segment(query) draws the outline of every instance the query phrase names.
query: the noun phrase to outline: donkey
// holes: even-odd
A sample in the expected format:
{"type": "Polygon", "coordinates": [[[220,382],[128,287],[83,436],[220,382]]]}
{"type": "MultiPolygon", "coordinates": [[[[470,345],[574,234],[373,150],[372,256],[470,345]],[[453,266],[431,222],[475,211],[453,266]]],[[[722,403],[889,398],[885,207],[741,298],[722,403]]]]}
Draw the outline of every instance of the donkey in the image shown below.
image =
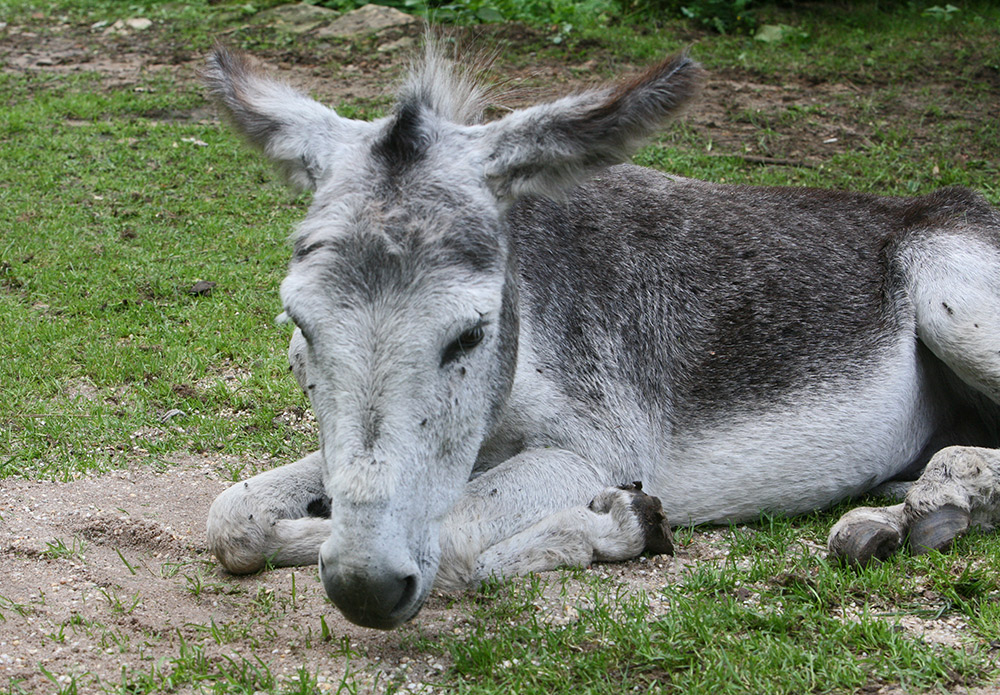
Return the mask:
{"type": "Polygon", "coordinates": [[[404,84],[392,114],[371,123],[348,119],[269,77],[246,55],[218,48],[205,73],[211,93],[235,128],[267,155],[297,188],[314,191],[311,207],[293,238],[293,255],[280,291],[286,318],[296,324],[289,351],[292,368],[317,415],[321,451],[232,486],[214,501],[208,516],[208,545],[227,571],[249,574],[266,565],[317,564],[327,594],[349,620],[387,630],[415,616],[431,589],[471,587],[483,579],[670,551],[669,526],[755,519],[763,510],[792,515],[822,508],[894,480],[914,480],[901,503],[853,510],[836,523],[829,538],[830,555],[860,565],[908,546],[913,553],[943,548],[972,525],[991,528],[1000,517],[1000,277],[1000,215],[979,194],[953,187],[920,197],[894,198],[822,190],[716,185],[620,163],[696,94],[703,72],[686,54],[670,58],[630,82],[588,91],[483,122],[483,90],[432,46],[404,84]]]}

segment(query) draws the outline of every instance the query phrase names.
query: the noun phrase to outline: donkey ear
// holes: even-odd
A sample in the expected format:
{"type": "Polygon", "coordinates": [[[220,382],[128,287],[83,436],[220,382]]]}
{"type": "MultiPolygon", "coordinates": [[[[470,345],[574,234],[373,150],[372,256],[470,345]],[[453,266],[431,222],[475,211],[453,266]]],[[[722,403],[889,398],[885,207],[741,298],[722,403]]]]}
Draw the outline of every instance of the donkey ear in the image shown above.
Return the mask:
{"type": "Polygon", "coordinates": [[[368,123],[341,118],[333,111],[285,84],[267,77],[260,66],[246,54],[217,46],[208,61],[203,77],[211,95],[237,130],[252,144],[262,150],[295,188],[302,190],[314,190],[340,143],[353,139],[368,128],[368,123]]]}
{"type": "Polygon", "coordinates": [[[488,152],[486,166],[487,182],[498,199],[508,201],[527,195],[558,196],[562,191],[586,178],[599,169],[624,161],[669,118],[676,115],[699,90],[703,73],[699,65],[682,53],[666,60],[632,81],[618,86],[591,91],[515,112],[502,119],[483,126],[488,152]]]}

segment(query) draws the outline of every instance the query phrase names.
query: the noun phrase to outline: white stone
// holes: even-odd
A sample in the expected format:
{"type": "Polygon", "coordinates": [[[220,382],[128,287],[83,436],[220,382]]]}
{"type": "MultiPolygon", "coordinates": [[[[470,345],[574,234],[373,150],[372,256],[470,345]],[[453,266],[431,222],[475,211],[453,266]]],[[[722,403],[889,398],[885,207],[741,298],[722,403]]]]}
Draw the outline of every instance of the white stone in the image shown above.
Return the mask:
{"type": "Polygon", "coordinates": [[[140,31],[150,28],[154,22],[148,19],[139,17],[141,18],[129,18],[124,21],[126,27],[133,30],[140,31]]]}
{"type": "Polygon", "coordinates": [[[401,27],[420,22],[417,18],[390,7],[368,4],[353,11],[346,13],[327,26],[320,29],[316,35],[321,38],[334,37],[349,37],[372,33],[393,27],[401,27]]]}
{"type": "Polygon", "coordinates": [[[292,33],[299,34],[306,33],[332,21],[339,16],[337,12],[328,8],[301,3],[282,5],[259,13],[256,17],[277,28],[292,33]]]}

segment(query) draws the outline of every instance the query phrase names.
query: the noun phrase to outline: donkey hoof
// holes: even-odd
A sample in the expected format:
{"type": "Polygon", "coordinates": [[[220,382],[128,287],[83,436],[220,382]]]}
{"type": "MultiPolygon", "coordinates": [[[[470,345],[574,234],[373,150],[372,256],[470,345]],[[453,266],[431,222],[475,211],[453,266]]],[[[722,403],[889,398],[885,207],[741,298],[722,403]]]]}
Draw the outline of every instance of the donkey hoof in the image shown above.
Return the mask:
{"type": "Polygon", "coordinates": [[[674,555],[673,535],[666,517],[663,511],[660,499],[642,492],[641,483],[635,482],[629,485],[621,486],[621,489],[632,493],[631,507],[637,518],[645,536],[644,553],[674,555]]]}
{"type": "Polygon", "coordinates": [[[902,539],[897,529],[891,525],[873,520],[862,520],[841,529],[835,529],[828,542],[829,556],[856,568],[865,567],[874,560],[883,561],[900,547],[902,539]]]}
{"type": "Polygon", "coordinates": [[[916,555],[924,554],[932,550],[946,550],[953,539],[967,530],[970,524],[970,513],[954,505],[946,505],[916,520],[911,526],[908,542],[911,554],[916,555]]]}

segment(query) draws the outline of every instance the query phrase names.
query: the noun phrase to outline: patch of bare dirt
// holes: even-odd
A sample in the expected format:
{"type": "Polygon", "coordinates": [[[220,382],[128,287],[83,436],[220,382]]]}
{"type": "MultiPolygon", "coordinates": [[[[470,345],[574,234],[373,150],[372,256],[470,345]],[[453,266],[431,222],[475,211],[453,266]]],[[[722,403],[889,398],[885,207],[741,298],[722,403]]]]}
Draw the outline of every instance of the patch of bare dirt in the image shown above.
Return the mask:
{"type": "Polygon", "coordinates": [[[200,649],[210,661],[262,655],[275,678],[289,680],[303,664],[335,689],[349,669],[369,685],[425,671],[427,676],[444,667],[431,659],[416,665],[404,643],[417,631],[424,636],[455,629],[465,618],[439,598],[433,598],[415,626],[391,633],[369,631],[346,622],[326,599],[314,568],[282,569],[243,579],[221,573],[205,550],[204,523],[211,500],[230,483],[222,479],[231,463],[217,459],[182,457],[158,471],[138,468],[66,483],[4,480],[0,492],[0,553],[4,574],[0,594],[0,672],[3,682],[18,683],[28,692],[44,692],[53,687],[39,667],[65,679],[76,676],[82,691],[120,681],[123,664],[135,673],[149,673],[154,667],[168,674],[182,650],[200,649]],[[330,632],[325,640],[321,617],[330,632]]]}
{"type": "Polygon", "coordinates": [[[41,32],[15,26],[7,27],[0,39],[0,57],[6,71],[31,72],[68,76],[87,72],[99,74],[103,89],[114,90],[137,85],[144,75],[166,69],[180,72],[186,78],[194,79],[194,69],[200,58],[193,56],[185,57],[156,55],[145,50],[142,44],[128,45],[87,29],[66,24],[56,24],[41,32]]]}
{"type": "MultiPolygon", "coordinates": [[[[0,678],[31,693],[53,688],[42,668],[68,684],[74,676],[82,693],[121,681],[123,665],[133,678],[142,673],[170,674],[181,655],[197,649],[212,663],[224,664],[260,656],[275,679],[292,681],[302,666],[333,692],[348,673],[367,691],[382,692],[392,684],[432,693],[438,676],[448,665],[441,656],[414,651],[409,645],[416,636],[432,639],[441,634],[462,634],[469,622],[470,606],[462,599],[433,595],[414,622],[389,634],[358,627],[344,620],[327,600],[314,567],[279,569],[248,577],[234,577],[221,572],[207,552],[204,525],[210,502],[231,483],[225,479],[237,462],[224,458],[178,456],[157,470],[145,466],[64,483],[7,479],[0,484],[0,555],[3,572],[0,606],[0,678]]],[[[645,589],[655,612],[668,609],[656,596],[665,582],[676,580],[692,562],[723,557],[718,544],[722,532],[711,531],[679,551],[677,557],[657,556],[622,565],[600,565],[587,570],[634,590],[645,589]]],[[[575,620],[590,588],[580,582],[554,604],[542,606],[549,616],[562,623],[575,620]]]]}

